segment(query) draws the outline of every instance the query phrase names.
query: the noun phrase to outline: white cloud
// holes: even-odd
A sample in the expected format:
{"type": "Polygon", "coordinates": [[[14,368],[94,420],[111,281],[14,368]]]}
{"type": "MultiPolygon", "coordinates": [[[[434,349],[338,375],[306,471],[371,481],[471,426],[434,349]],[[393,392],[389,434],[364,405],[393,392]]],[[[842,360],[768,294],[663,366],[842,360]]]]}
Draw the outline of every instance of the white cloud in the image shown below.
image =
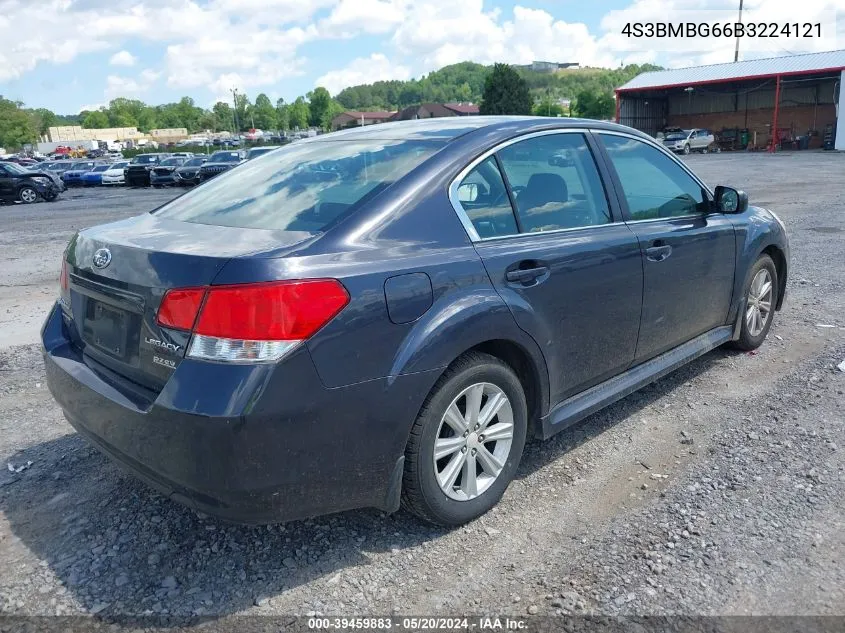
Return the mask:
{"type": "Polygon", "coordinates": [[[146,69],[141,72],[137,78],[112,75],[106,76],[106,86],[104,92],[104,96],[109,100],[118,97],[136,97],[142,95],[147,92],[155,81],[160,77],[160,73],[150,69],[146,69]]]}
{"type": "Polygon", "coordinates": [[[126,50],[122,50],[112,55],[109,60],[109,64],[115,66],[124,66],[129,67],[134,66],[139,59],[126,50]]]}
{"type": "Polygon", "coordinates": [[[345,68],[331,71],[318,78],[315,82],[315,86],[323,86],[334,96],[344,88],[353,85],[378,81],[398,79],[405,80],[410,78],[411,72],[408,67],[391,63],[383,53],[375,53],[367,57],[353,59],[345,68]]]}
{"type": "Polygon", "coordinates": [[[394,0],[341,0],[331,12],[328,17],[321,21],[319,25],[320,36],[329,37],[352,37],[359,33],[378,34],[389,32],[404,20],[405,14],[404,7],[394,0]]]}

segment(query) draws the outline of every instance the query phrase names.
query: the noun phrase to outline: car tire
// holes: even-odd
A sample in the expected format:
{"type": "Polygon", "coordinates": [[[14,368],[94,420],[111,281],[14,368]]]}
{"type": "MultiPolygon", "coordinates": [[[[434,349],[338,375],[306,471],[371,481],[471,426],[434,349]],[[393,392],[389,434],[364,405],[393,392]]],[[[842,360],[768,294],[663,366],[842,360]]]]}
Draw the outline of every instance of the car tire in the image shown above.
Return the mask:
{"type": "Polygon", "coordinates": [[[686,144],[683,149],[683,154],[686,155],[690,154],[690,145],[688,144],[686,144]]]}
{"type": "Polygon", "coordinates": [[[705,147],[701,149],[701,154],[707,154],[709,150],[708,151],[708,147],[705,147]]]}
{"type": "Polygon", "coordinates": [[[36,202],[38,199],[39,195],[37,191],[34,187],[28,186],[22,186],[18,191],[18,199],[24,204],[30,204],[36,202]]]}
{"type": "Polygon", "coordinates": [[[732,342],[731,346],[739,350],[750,351],[758,348],[764,341],[771,327],[778,298],[779,289],[777,271],[773,261],[769,256],[764,254],[759,257],[751,269],[744,290],[745,301],[742,312],[738,317],[741,321],[741,327],[739,339],[732,342]],[[769,309],[764,309],[767,304],[769,309]]]}
{"type": "Polygon", "coordinates": [[[49,202],[53,202],[57,200],[58,198],[58,194],[56,193],[47,193],[43,198],[45,201],[49,202]]]}
{"type": "Polygon", "coordinates": [[[527,405],[522,385],[511,367],[497,358],[484,353],[470,352],[456,360],[440,378],[427,398],[412,428],[406,449],[402,487],[402,506],[427,522],[445,526],[458,526],[479,517],[496,505],[513,478],[520,462],[527,434],[527,405]],[[500,405],[491,419],[480,420],[478,414],[495,405],[500,405]],[[483,430],[494,428],[498,439],[485,441],[483,430]],[[435,461],[435,449],[438,444],[443,457],[435,461]],[[474,476],[468,475],[472,467],[474,476]]]}

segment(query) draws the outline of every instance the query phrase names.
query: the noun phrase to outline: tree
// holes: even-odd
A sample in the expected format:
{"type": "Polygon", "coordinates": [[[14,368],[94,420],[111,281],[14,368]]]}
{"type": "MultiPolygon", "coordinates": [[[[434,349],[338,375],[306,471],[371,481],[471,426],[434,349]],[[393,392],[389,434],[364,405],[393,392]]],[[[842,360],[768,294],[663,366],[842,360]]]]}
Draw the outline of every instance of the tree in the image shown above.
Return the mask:
{"type": "Polygon", "coordinates": [[[276,110],[265,93],[260,93],[256,98],[253,108],[253,116],[256,128],[264,130],[271,130],[276,129],[277,123],[276,110]]]}
{"type": "Polygon", "coordinates": [[[39,135],[43,136],[43,135],[47,134],[49,127],[57,126],[58,120],[57,115],[48,109],[44,108],[39,108],[32,111],[32,113],[36,120],[39,135]]]}
{"type": "Polygon", "coordinates": [[[510,65],[497,63],[486,79],[479,112],[484,115],[504,114],[521,115],[531,114],[533,102],[526,82],[510,65]]]}
{"type": "Polygon", "coordinates": [[[578,93],[573,108],[576,115],[583,118],[600,119],[610,119],[614,117],[615,111],[615,102],[612,95],[609,93],[584,90],[578,93]]]}
{"type": "Polygon", "coordinates": [[[312,126],[324,126],[325,120],[330,110],[332,101],[331,96],[327,89],[321,87],[317,87],[307,95],[309,102],[309,121],[312,126]]]}
{"type": "Polygon", "coordinates": [[[251,122],[248,116],[248,112],[251,106],[249,99],[246,94],[237,94],[235,98],[235,111],[238,128],[237,132],[248,130],[251,126],[251,122]]]}
{"type": "Polygon", "coordinates": [[[110,124],[107,114],[102,111],[93,111],[86,115],[82,123],[82,128],[97,129],[108,128],[110,124]]]}
{"type": "Polygon", "coordinates": [[[289,112],[290,106],[285,102],[283,98],[278,98],[276,105],[276,124],[278,129],[285,130],[289,129],[290,125],[290,117],[289,112]]]}
{"type": "Polygon", "coordinates": [[[310,115],[309,104],[305,102],[304,97],[298,97],[289,108],[289,121],[291,128],[303,129],[308,127],[309,115],[310,115]]]}
{"type": "Polygon", "coordinates": [[[227,102],[217,101],[211,110],[215,116],[216,120],[215,130],[234,130],[234,124],[233,111],[227,102]]]}
{"type": "Polygon", "coordinates": [[[9,149],[19,149],[23,144],[37,141],[38,132],[35,119],[32,115],[21,108],[22,103],[5,99],[0,96],[0,146],[9,149]]]}
{"type": "Polygon", "coordinates": [[[547,97],[536,103],[531,113],[537,116],[548,116],[553,117],[564,116],[565,112],[561,105],[549,97],[547,97]]]}

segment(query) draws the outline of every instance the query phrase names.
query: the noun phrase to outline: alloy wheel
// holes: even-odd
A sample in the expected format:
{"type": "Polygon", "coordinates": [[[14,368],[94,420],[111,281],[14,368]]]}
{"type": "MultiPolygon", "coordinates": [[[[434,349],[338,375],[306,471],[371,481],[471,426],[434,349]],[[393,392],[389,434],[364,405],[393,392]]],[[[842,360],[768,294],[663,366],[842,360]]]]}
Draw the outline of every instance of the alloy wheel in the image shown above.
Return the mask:
{"type": "Polygon", "coordinates": [[[20,200],[24,203],[28,204],[36,201],[38,196],[37,192],[33,189],[28,187],[24,187],[20,192],[20,200]]]}
{"type": "Polygon", "coordinates": [[[452,401],[442,418],[436,436],[433,458],[436,477],[441,490],[450,498],[459,501],[468,501],[484,493],[498,478],[509,457],[514,435],[514,423],[511,403],[502,389],[492,383],[476,383],[466,388],[452,401]]]}
{"type": "Polygon", "coordinates": [[[772,308],[772,277],[767,269],[761,268],[753,279],[749,289],[746,310],[746,326],[750,335],[754,337],[759,336],[767,324],[772,308]]]}

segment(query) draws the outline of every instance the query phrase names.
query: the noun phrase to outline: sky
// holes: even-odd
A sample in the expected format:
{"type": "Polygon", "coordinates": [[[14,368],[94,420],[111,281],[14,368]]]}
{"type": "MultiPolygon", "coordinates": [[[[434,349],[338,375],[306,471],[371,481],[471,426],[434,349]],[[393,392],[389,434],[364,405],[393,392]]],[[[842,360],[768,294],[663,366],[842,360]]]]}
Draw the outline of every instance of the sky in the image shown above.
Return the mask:
{"type": "MultiPolygon", "coordinates": [[[[264,91],[274,102],[280,97],[290,101],[320,85],[335,94],[347,86],[379,80],[415,78],[458,61],[523,63],[542,60],[606,67],[648,62],[673,67],[733,61],[734,39],[720,38],[668,42],[622,36],[625,23],[696,19],[735,19],[738,2],[734,0],[0,0],[0,95],[65,115],[96,108],[119,96],[140,99],[152,104],[171,102],[187,95],[204,108],[219,100],[231,101],[232,87],[253,97],[264,91]]],[[[845,48],[845,0],[745,0],[746,20],[822,22],[824,38],[743,43],[742,59],[845,48]]]]}

